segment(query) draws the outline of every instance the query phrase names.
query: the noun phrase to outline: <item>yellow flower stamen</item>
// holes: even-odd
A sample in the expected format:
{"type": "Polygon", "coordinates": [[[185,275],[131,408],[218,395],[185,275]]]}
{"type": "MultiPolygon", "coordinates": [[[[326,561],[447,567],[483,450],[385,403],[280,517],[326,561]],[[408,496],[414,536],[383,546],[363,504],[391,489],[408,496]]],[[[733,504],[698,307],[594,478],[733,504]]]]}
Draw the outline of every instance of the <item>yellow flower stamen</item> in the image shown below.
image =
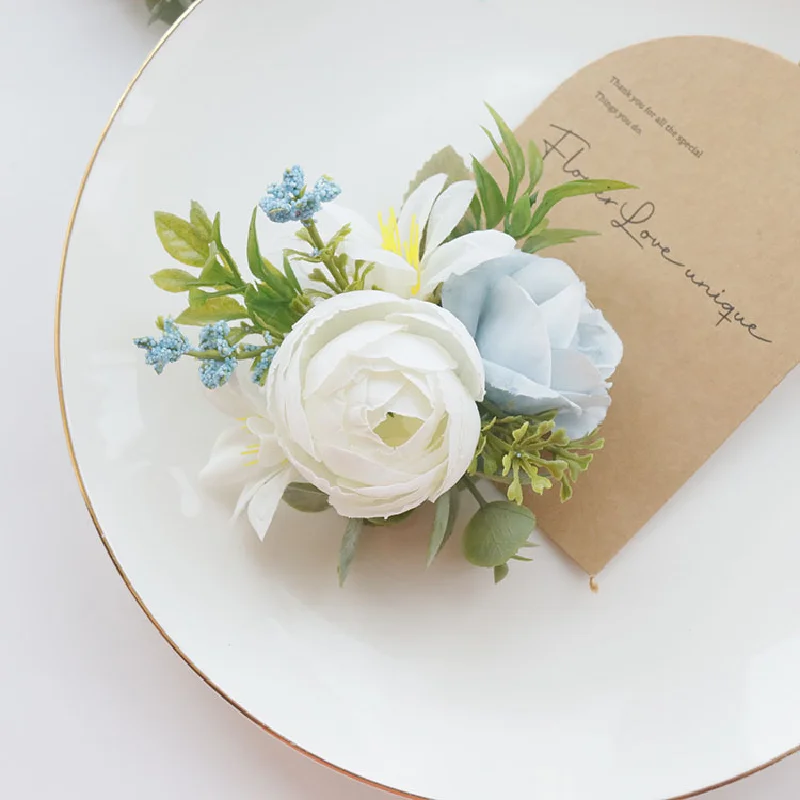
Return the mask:
{"type": "Polygon", "coordinates": [[[397,254],[406,260],[417,271],[417,281],[412,290],[412,294],[416,294],[419,290],[421,285],[420,257],[421,231],[416,216],[412,215],[409,228],[409,237],[407,241],[402,241],[397,217],[393,207],[389,212],[388,222],[384,222],[383,215],[379,212],[378,219],[382,237],[382,249],[397,254]]]}

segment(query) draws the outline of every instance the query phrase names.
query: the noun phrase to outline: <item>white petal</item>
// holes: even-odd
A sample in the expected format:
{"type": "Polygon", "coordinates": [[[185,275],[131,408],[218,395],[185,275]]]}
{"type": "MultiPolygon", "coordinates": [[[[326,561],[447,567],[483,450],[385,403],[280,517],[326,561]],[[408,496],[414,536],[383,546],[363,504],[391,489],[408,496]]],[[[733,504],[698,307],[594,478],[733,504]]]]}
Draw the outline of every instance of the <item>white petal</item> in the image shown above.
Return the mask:
{"type": "Polygon", "coordinates": [[[278,506],[289,483],[297,478],[297,472],[287,465],[262,483],[251,499],[247,507],[247,513],[249,521],[259,538],[264,540],[278,506]]]}
{"type": "MultiPolygon", "coordinates": [[[[334,338],[318,350],[311,359],[307,367],[303,392],[305,397],[320,390],[327,379],[339,369],[343,359],[367,351],[370,355],[375,353],[379,341],[402,330],[402,326],[377,320],[369,320],[355,325],[349,330],[334,338]]],[[[352,377],[340,372],[337,386],[326,389],[327,392],[333,390],[344,382],[348,382],[352,377]]]]}
{"type": "Polygon", "coordinates": [[[476,401],[483,398],[484,377],[481,356],[473,337],[460,321],[447,310],[424,301],[412,301],[416,303],[424,303],[420,306],[410,306],[411,310],[394,312],[387,317],[387,321],[402,322],[411,330],[438,342],[458,362],[458,375],[476,401]]]}
{"type": "Polygon", "coordinates": [[[250,454],[243,452],[258,446],[260,440],[253,436],[242,422],[222,432],[213,446],[209,460],[200,473],[200,480],[209,485],[227,485],[244,484],[258,477],[260,473],[255,466],[246,466],[251,462],[257,460],[257,455],[255,450],[250,454]]]}
{"type": "Polygon", "coordinates": [[[243,419],[256,413],[266,413],[266,403],[263,389],[252,382],[248,371],[240,369],[234,373],[229,382],[214,390],[203,390],[206,397],[217,409],[230,416],[239,419],[243,419]]]}
{"type": "Polygon", "coordinates": [[[337,203],[324,205],[317,217],[321,234],[326,241],[334,235],[343,225],[351,225],[351,235],[345,241],[345,250],[349,252],[347,247],[352,243],[358,243],[362,245],[380,248],[382,240],[377,224],[372,224],[358,212],[342,206],[337,203]]]}
{"type": "Polygon", "coordinates": [[[423,297],[433,292],[437,285],[444,282],[453,275],[462,275],[487,261],[509,253],[515,248],[516,242],[512,237],[494,229],[474,232],[458,238],[426,253],[420,265],[421,281],[420,293],[423,297]]]}
{"type": "Polygon", "coordinates": [[[431,212],[426,235],[426,247],[430,252],[440,245],[450,234],[463,217],[475,195],[476,185],[474,181],[459,181],[454,183],[443,192],[436,201],[431,212]]]}
{"type": "Polygon", "coordinates": [[[573,340],[576,334],[582,310],[586,302],[586,292],[584,283],[579,282],[572,284],[544,303],[538,305],[545,321],[549,335],[551,347],[556,348],[567,348],[573,340]]]}
{"type": "Polygon", "coordinates": [[[474,400],[468,395],[463,386],[452,373],[444,373],[437,376],[442,386],[442,394],[448,414],[447,439],[447,468],[442,484],[429,499],[434,500],[453,486],[464,475],[474,456],[481,428],[480,414],[474,400]]]}
{"type": "Polygon", "coordinates": [[[483,312],[475,337],[479,349],[483,358],[519,373],[530,380],[544,386],[551,386],[551,349],[546,322],[539,308],[513,277],[505,276],[495,282],[490,288],[483,307],[483,312]]]}
{"type": "Polygon", "coordinates": [[[410,238],[412,219],[414,219],[421,234],[428,222],[434,202],[443,189],[447,179],[446,175],[438,174],[427,179],[410,195],[402,207],[398,223],[401,242],[408,242],[410,238]]]}

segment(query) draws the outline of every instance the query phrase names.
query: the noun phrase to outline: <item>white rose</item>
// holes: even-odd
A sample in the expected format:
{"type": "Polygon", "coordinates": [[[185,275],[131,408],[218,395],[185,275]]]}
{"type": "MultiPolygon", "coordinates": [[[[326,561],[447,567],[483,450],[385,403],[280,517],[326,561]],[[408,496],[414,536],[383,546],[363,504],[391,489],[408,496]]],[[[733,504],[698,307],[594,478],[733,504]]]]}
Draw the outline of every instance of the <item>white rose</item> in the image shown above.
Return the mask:
{"type": "Polygon", "coordinates": [[[317,305],[300,320],[281,345],[272,364],[266,386],[267,404],[277,440],[296,471],[328,495],[334,509],[344,517],[386,517],[400,514],[445,493],[463,476],[473,457],[481,426],[476,403],[484,395],[484,372],[477,346],[463,325],[445,309],[423,301],[404,299],[382,291],[358,291],[338,295],[317,305]]]}

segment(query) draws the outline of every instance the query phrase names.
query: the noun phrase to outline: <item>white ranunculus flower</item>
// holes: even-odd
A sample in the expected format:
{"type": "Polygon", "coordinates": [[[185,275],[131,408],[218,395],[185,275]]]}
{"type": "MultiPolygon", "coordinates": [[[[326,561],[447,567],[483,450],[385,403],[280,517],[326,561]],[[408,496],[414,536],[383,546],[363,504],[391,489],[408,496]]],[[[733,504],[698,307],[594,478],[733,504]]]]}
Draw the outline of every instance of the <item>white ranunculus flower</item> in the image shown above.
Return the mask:
{"type": "Polygon", "coordinates": [[[344,517],[386,517],[400,514],[443,494],[463,476],[473,457],[481,426],[476,402],[484,396],[484,373],[478,348],[464,326],[447,311],[431,303],[398,297],[383,291],[353,291],[323,301],[303,317],[284,340],[272,362],[266,386],[267,401],[277,441],[298,473],[328,495],[333,508],[344,517]]]}
{"type": "Polygon", "coordinates": [[[622,341],[600,311],[592,306],[586,295],[586,288],[572,269],[562,261],[518,252],[486,263],[464,275],[451,278],[442,289],[442,305],[462,321],[477,343],[484,361],[487,398],[508,413],[533,415],[555,409],[560,410],[555,422],[573,438],[579,438],[592,432],[604,419],[611,401],[607,382],[620,362],[623,352],[622,341]]]}
{"type": "Polygon", "coordinates": [[[264,538],[288,483],[300,478],[277,441],[272,422],[267,413],[263,389],[253,384],[240,370],[223,386],[207,394],[218,408],[238,421],[221,434],[214,446],[208,462],[200,476],[206,485],[219,487],[236,486],[242,487],[234,515],[236,519],[246,508],[249,521],[260,538],[264,538]]]}
{"type": "Polygon", "coordinates": [[[386,221],[379,215],[379,227],[373,226],[357,213],[336,204],[328,205],[320,214],[320,221],[329,220],[338,227],[348,223],[352,230],[342,248],[353,260],[362,260],[376,264],[370,278],[380,288],[406,298],[418,295],[424,298],[451,275],[462,274],[490,259],[510,253],[516,247],[514,238],[496,230],[480,230],[457,238],[449,242],[444,242],[463,217],[476,191],[476,184],[472,181],[457,181],[443,191],[447,178],[442,173],[424,181],[406,200],[398,217],[392,208],[386,221]],[[420,252],[424,235],[424,252],[420,252]]]}

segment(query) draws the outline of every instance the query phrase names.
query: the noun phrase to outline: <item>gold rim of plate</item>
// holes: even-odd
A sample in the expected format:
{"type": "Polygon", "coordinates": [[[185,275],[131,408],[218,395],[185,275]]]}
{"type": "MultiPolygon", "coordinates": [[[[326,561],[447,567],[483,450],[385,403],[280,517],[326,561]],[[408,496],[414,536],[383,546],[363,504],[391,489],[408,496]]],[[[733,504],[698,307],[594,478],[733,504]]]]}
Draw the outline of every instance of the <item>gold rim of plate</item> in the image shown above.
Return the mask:
{"type": "MultiPolygon", "coordinates": [[[[298,745],[270,727],[229,696],[205,674],[177,645],[152,614],[132,584],[115,554],[102,528],[85,485],[75,451],[67,416],[62,377],[60,336],[64,279],[71,236],[86,184],[107,135],[126,99],[150,63],[183,22],[199,7],[203,0],[196,0],[167,31],[149,54],[124,91],[100,135],[81,180],[68,224],[62,253],[57,292],[54,333],[56,378],[63,428],[72,467],[85,505],[101,541],[127,588],[150,622],[181,659],[215,692],[249,720],[278,740],[321,765],[361,783],[409,800],[432,800],[372,780],[330,762],[298,745]]],[[[799,745],[769,761],[726,780],[668,800],[688,800],[747,778],[782,761],[800,750],[799,745]]]]}

